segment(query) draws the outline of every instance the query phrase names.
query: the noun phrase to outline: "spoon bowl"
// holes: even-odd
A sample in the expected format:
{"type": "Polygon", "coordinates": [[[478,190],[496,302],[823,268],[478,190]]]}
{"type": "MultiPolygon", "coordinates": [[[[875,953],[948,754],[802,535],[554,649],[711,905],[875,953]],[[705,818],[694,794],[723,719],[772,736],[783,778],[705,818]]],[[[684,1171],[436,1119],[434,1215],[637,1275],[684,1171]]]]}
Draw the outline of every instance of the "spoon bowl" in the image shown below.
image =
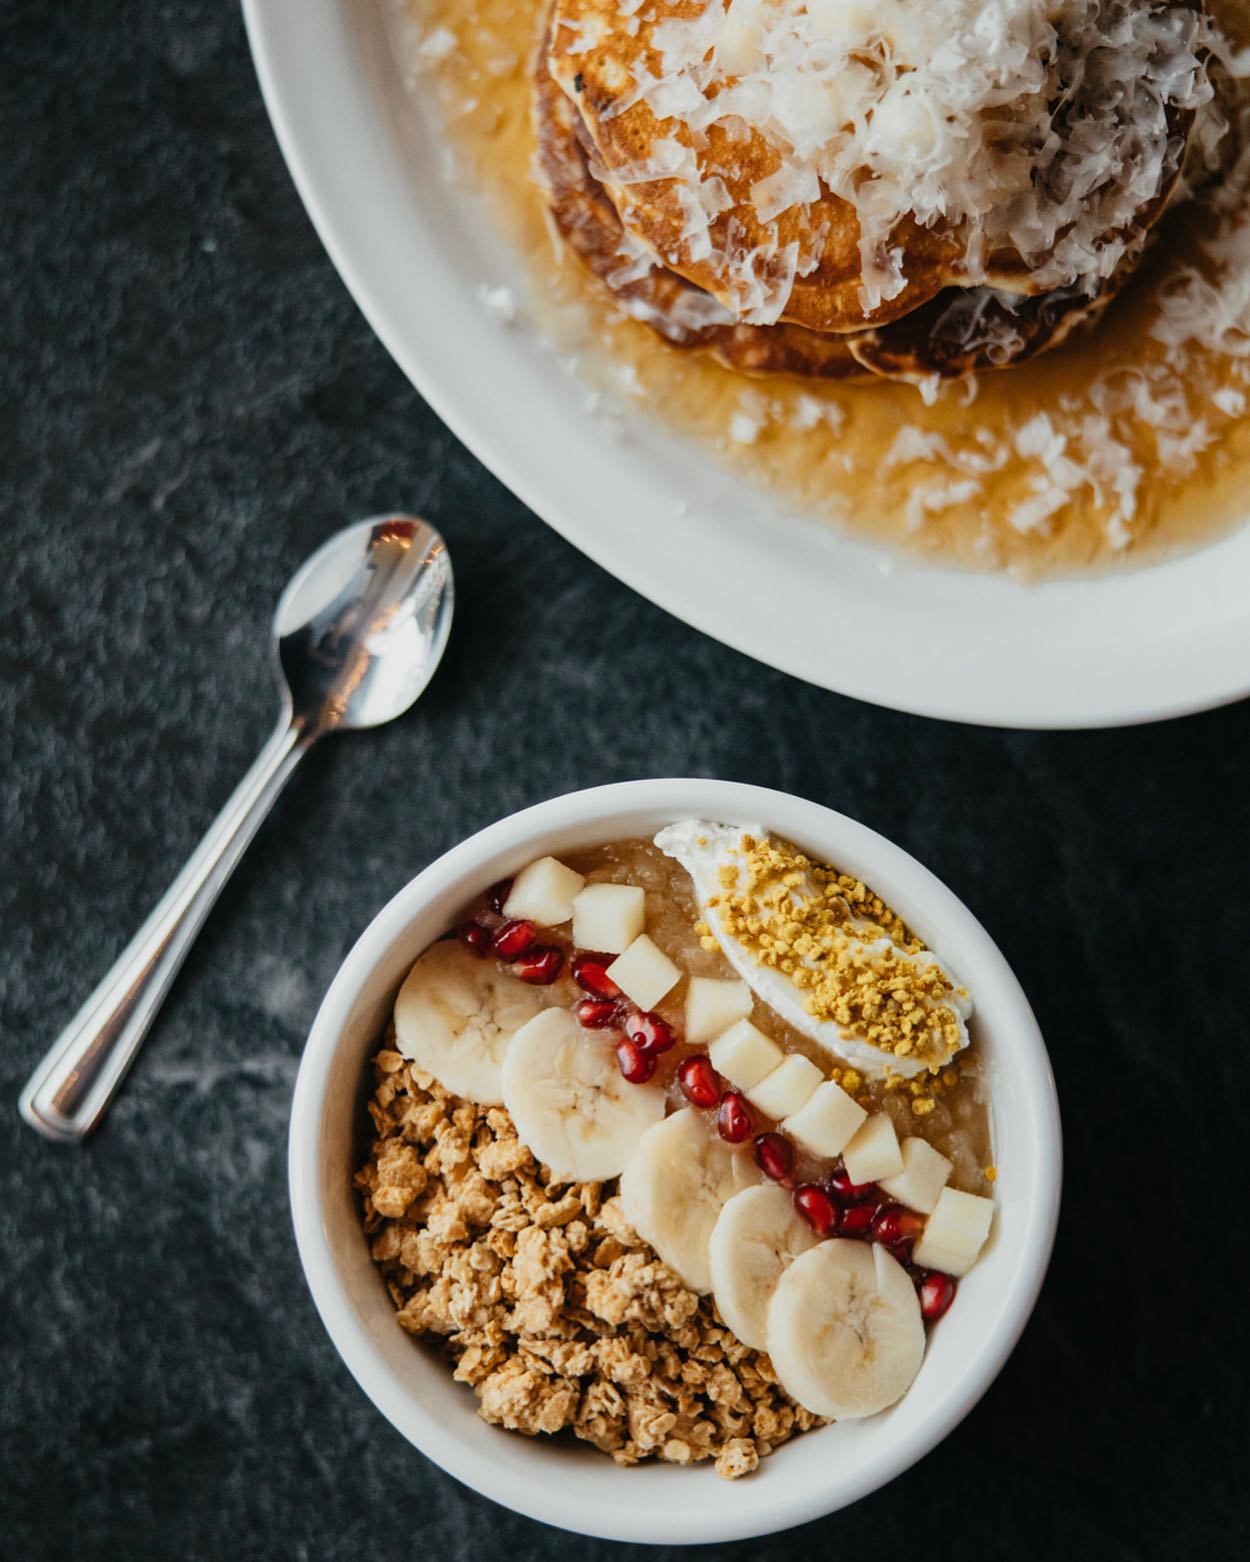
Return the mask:
{"type": "Polygon", "coordinates": [[[453,618],[454,588],[449,556],[441,535],[425,521],[399,515],[383,515],[359,522],[332,536],[292,577],[275,610],[273,630],[276,659],[291,700],[293,717],[311,732],[371,728],[393,719],[408,709],[425,689],[442,656],[453,618]]]}

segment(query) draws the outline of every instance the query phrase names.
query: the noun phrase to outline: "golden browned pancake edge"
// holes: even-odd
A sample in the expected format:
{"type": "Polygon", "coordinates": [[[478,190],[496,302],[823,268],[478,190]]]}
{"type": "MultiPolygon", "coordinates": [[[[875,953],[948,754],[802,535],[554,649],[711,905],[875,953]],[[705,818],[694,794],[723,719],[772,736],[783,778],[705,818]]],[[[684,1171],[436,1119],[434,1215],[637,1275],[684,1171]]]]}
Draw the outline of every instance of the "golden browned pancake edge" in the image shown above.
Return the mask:
{"type": "Polygon", "coordinates": [[[710,300],[696,286],[654,262],[642,276],[633,275],[623,251],[625,235],[617,210],[590,170],[586,152],[579,139],[576,111],[551,77],[544,49],[540,48],[533,65],[533,117],[539,168],[552,221],[576,257],[617,296],[626,312],[677,346],[706,348],[730,368],[753,374],[826,378],[871,377],[872,372],[855,361],[844,337],[813,332],[797,326],[756,327],[740,324],[690,324],[698,299],[710,300]]]}

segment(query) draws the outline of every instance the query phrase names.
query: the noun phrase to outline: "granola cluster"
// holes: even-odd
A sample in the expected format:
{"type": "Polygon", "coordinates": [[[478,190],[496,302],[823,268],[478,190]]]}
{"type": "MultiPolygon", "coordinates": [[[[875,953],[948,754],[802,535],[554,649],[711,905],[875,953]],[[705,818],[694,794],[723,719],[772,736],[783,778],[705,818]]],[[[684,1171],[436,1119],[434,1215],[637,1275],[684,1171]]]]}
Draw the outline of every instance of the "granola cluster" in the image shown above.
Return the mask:
{"type": "Polygon", "coordinates": [[[508,1112],[464,1103],[387,1045],[375,1058],[376,1091],[368,1106],[377,1132],[369,1159],[355,1179],[364,1201],[365,1226],[403,1327],[415,1334],[440,1337],[458,1379],[473,1387],[485,1420],[530,1435],[570,1430],[626,1465],[654,1457],[684,1464],[714,1458],[717,1473],[731,1479],[754,1471],[761,1457],[791,1436],[821,1422],[782,1392],[766,1355],[743,1345],[720,1320],[711,1299],[693,1294],[627,1225],[609,1183],[556,1183],[519,1140],[508,1112]]]}

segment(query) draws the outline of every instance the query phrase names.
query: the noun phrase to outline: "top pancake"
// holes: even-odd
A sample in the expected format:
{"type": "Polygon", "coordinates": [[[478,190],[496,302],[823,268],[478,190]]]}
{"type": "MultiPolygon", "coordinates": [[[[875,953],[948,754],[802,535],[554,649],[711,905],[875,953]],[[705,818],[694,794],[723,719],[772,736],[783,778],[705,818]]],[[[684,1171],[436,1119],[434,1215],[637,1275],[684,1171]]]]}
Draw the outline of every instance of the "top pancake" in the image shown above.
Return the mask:
{"type": "MultiPolygon", "coordinates": [[[[1054,289],[1011,249],[995,253],[974,279],[967,264],[967,233],[938,221],[927,227],[905,214],[890,231],[889,247],[901,260],[902,287],[895,295],[869,308],[864,295],[859,221],[854,207],[820,183],[818,197],[763,220],[750,192],[782,167],[782,152],[760,130],[741,122],[713,122],[696,132],[680,117],[661,117],[637,93],[637,83],[662,76],[663,56],[654,39],[657,26],[702,15],[706,0],[652,0],[640,9],[628,0],[556,0],[549,56],[551,74],[576,107],[594,156],[592,166],[628,231],[666,267],[711,294],[741,320],[766,325],[780,319],[819,331],[843,333],[900,320],[947,288],[984,283],[1025,296],[1054,289]]],[[[1108,244],[1124,231],[1143,232],[1159,215],[1178,173],[1194,113],[1178,109],[1167,118],[1177,148],[1155,190],[1139,202],[1130,222],[1105,235],[1108,244]]],[[[1142,0],[1158,9],[1199,11],[1203,0],[1142,0]]]]}
{"type": "Polygon", "coordinates": [[[553,223],[576,257],[607,286],[627,314],[643,322],[675,346],[705,348],[729,367],[753,375],[843,379],[874,376],[913,381],[953,377],[1019,363],[1051,348],[1099,313],[1132,269],[1131,261],[1091,299],[1081,287],[1028,297],[983,288],[948,288],[909,314],[882,327],[847,333],[818,332],[789,322],[766,327],[731,322],[707,294],[639,252],[626,235],[617,210],[590,171],[580,120],[572,102],[560,91],[549,72],[545,43],[533,63],[533,119],[537,145],[536,168],[553,223]]]}

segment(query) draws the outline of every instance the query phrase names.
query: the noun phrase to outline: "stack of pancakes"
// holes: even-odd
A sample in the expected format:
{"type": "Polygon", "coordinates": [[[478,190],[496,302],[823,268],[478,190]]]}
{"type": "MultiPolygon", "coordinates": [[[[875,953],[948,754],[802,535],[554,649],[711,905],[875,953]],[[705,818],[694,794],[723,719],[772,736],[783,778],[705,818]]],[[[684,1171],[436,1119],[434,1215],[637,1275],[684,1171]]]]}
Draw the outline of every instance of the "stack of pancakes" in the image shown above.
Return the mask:
{"type": "MultiPolygon", "coordinates": [[[[1098,256],[1098,265],[1061,276],[1063,229],[1043,258],[1000,243],[988,251],[967,220],[891,219],[888,252],[897,280],[885,293],[866,286],[860,211],[810,174],[801,198],[777,211],[763,209],[759,192],[779,180],[802,181],[770,127],[715,116],[715,95],[727,86],[724,74],[703,87],[701,104],[689,79],[661,84],[673,24],[728,25],[736,0],[553,0],[532,75],[539,174],[555,226],[569,247],[629,313],[678,346],[704,347],[735,369],[838,379],[871,376],[918,381],[1022,364],[1097,317],[1131,275],[1182,171],[1202,97],[1192,86],[1164,103],[1165,133],[1155,165],[1125,172],[1114,199],[1095,209],[1114,214],[1081,252],[1098,256]]],[[[1110,11],[1137,7],[1158,23],[1157,35],[1193,52],[1204,0],[1104,0],[1110,11]]],[[[1123,123],[1108,130],[1108,183],[1116,178],[1115,147],[1126,145],[1123,123]]],[[[805,0],[749,0],[753,4],[806,8],[805,0]]],[[[1051,109],[1057,138],[1071,105],[1051,109]]],[[[1038,0],[1053,21],[1064,0],[1038,0]]],[[[1091,188],[1086,199],[1090,211],[1106,192],[1091,188]]]]}

